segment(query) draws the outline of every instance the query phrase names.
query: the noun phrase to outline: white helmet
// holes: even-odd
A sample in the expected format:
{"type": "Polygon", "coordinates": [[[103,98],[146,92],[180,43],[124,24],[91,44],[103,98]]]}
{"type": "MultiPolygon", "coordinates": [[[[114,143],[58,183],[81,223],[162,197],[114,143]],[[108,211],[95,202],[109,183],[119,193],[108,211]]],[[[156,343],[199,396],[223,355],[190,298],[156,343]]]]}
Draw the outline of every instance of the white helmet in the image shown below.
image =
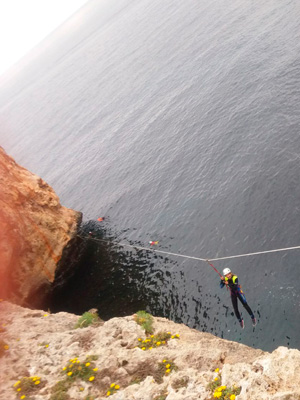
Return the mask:
{"type": "Polygon", "coordinates": [[[225,276],[230,273],[231,273],[231,270],[229,268],[225,268],[224,270],[223,268],[223,276],[225,276]]]}

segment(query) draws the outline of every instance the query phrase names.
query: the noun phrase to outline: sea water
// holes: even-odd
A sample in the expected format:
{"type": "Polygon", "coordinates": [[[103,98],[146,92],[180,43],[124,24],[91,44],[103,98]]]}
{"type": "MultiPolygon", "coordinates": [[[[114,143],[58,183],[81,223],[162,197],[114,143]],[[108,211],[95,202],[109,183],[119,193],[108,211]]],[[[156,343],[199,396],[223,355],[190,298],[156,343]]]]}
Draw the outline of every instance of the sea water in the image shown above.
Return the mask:
{"type": "MultiPolygon", "coordinates": [[[[109,238],[115,241],[151,247],[148,241],[159,240],[156,249],[203,258],[212,258],[300,245],[300,187],[299,183],[300,155],[300,4],[295,0],[281,2],[248,0],[179,1],[173,0],[103,0],[91,1],[32,52],[2,79],[0,95],[1,145],[22,165],[42,177],[55,189],[63,205],[83,212],[85,223],[82,234],[93,231],[94,238],[109,238]],[[102,223],[95,221],[104,216],[102,223]]],[[[216,269],[230,268],[238,275],[248,302],[259,322],[253,330],[250,318],[240,305],[246,328],[241,330],[233,313],[229,293],[219,288],[219,275],[205,262],[110,246],[92,240],[87,244],[85,260],[56,308],[81,313],[94,306],[105,317],[135,312],[141,308],[213,334],[270,351],[279,345],[300,348],[300,310],[299,306],[300,250],[214,262],[216,269]]]]}

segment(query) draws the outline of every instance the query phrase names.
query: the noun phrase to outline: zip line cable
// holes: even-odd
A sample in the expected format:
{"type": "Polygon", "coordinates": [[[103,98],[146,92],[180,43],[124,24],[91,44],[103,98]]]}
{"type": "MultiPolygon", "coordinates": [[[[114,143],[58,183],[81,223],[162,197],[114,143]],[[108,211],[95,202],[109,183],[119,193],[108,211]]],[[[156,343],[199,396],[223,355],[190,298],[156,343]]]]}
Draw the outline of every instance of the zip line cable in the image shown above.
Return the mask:
{"type": "MultiPolygon", "coordinates": [[[[265,251],[249,253],[230,256],[215,258],[207,259],[191,256],[175,253],[144,247],[121,243],[108,240],[102,239],[93,238],[89,236],[90,240],[98,241],[115,244],[120,246],[129,247],[140,250],[152,251],[152,252],[175,256],[180,257],[197,260],[201,261],[208,262],[209,265],[213,267],[216,272],[221,276],[221,275],[216,269],[209,261],[216,261],[236,258],[245,257],[256,255],[271,253],[278,252],[300,249],[300,246],[290,247],[265,251]]],[[[87,238],[77,235],[81,238],[87,238]]]]}
{"type": "Polygon", "coordinates": [[[241,257],[245,257],[255,255],[270,253],[285,251],[300,249],[300,246],[294,246],[296,247],[291,247],[278,249],[270,250],[259,252],[250,253],[237,255],[232,256],[224,257],[209,259],[209,261],[215,261],[229,259],[237,258],[241,257]]]}

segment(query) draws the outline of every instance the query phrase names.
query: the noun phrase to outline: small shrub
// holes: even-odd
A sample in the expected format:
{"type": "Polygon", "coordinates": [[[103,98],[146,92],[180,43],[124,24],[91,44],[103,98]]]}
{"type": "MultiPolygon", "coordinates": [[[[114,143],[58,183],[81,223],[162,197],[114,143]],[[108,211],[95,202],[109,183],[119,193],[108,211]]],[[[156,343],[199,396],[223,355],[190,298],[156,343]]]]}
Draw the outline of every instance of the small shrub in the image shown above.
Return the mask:
{"type": "Polygon", "coordinates": [[[145,311],[138,311],[135,316],[134,318],[135,322],[139,324],[145,330],[146,334],[152,334],[153,332],[153,316],[145,311]]]}
{"type": "Polygon", "coordinates": [[[24,377],[17,381],[13,386],[17,394],[20,395],[20,399],[25,399],[27,395],[31,395],[35,393],[41,388],[45,386],[45,382],[42,382],[41,378],[37,376],[32,376],[34,377],[24,377]]]}
{"type": "Polygon", "coordinates": [[[164,359],[162,362],[158,363],[158,367],[154,377],[157,383],[161,383],[163,381],[163,377],[166,376],[168,376],[172,371],[176,371],[179,369],[178,368],[174,362],[172,360],[164,359]]]}
{"type": "Polygon", "coordinates": [[[145,360],[145,361],[138,363],[137,369],[136,370],[132,377],[130,384],[139,384],[149,376],[154,376],[157,372],[157,365],[156,365],[150,360],[145,360]]]}
{"type": "Polygon", "coordinates": [[[100,319],[97,313],[85,312],[78,320],[75,326],[75,329],[87,327],[93,324],[96,324],[100,322],[100,319]]]}
{"type": "Polygon", "coordinates": [[[68,400],[71,398],[70,397],[67,392],[71,386],[71,382],[66,380],[60,381],[58,381],[51,389],[51,395],[50,400],[68,400]]]}
{"type": "Polygon", "coordinates": [[[52,394],[49,400],[70,400],[70,397],[68,393],[63,391],[64,392],[56,392],[52,394]]]}
{"type": "Polygon", "coordinates": [[[114,383],[112,383],[106,394],[107,394],[107,398],[108,397],[112,395],[117,392],[120,388],[120,386],[114,383]]]}
{"type": "Polygon", "coordinates": [[[93,361],[99,357],[96,356],[87,356],[85,361],[81,362],[78,358],[70,359],[68,365],[63,368],[63,373],[66,374],[66,379],[73,381],[78,378],[79,378],[85,381],[90,382],[94,381],[96,375],[98,370],[93,361]]]}
{"type": "Polygon", "coordinates": [[[228,387],[224,385],[220,385],[221,383],[221,373],[218,368],[214,371],[218,374],[217,375],[212,382],[211,382],[207,385],[207,389],[211,391],[213,396],[209,399],[212,400],[216,399],[227,400],[235,400],[237,395],[239,395],[241,391],[241,387],[239,387],[235,385],[232,387],[228,387]]]}
{"type": "Polygon", "coordinates": [[[158,333],[150,336],[143,340],[140,338],[138,338],[138,343],[137,347],[141,348],[143,350],[151,350],[158,347],[163,346],[167,344],[168,340],[173,339],[178,339],[180,338],[179,334],[173,335],[169,332],[160,332],[158,333]]]}

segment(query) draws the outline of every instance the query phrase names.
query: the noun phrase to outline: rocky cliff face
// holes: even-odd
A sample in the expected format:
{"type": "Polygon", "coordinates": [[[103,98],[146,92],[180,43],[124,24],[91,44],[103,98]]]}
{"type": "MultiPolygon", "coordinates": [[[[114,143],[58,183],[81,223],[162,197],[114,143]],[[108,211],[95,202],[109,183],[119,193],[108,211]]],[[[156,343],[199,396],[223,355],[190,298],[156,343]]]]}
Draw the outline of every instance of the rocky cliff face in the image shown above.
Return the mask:
{"type": "Polygon", "coordinates": [[[147,350],[138,347],[142,341],[151,339],[135,321],[134,316],[113,319],[81,329],[74,329],[79,317],[68,313],[51,314],[40,310],[30,310],[5,302],[0,302],[1,323],[0,344],[0,399],[63,400],[103,400],[108,397],[117,400],[209,400],[221,397],[218,390],[211,391],[207,386],[212,383],[219,387],[223,397],[225,387],[241,387],[240,394],[225,399],[248,400],[300,400],[300,351],[281,347],[270,353],[218,338],[210,334],[200,332],[162,318],[154,318],[154,334],[170,332],[174,337],[147,350]]]}
{"type": "Polygon", "coordinates": [[[39,177],[31,173],[20,166],[0,148],[0,278],[1,282],[0,289],[0,297],[7,299],[19,304],[24,304],[37,306],[41,305],[54,278],[57,266],[63,254],[64,249],[70,241],[76,234],[78,226],[81,220],[81,213],[66,208],[60,205],[59,199],[51,187],[39,177]]]}

